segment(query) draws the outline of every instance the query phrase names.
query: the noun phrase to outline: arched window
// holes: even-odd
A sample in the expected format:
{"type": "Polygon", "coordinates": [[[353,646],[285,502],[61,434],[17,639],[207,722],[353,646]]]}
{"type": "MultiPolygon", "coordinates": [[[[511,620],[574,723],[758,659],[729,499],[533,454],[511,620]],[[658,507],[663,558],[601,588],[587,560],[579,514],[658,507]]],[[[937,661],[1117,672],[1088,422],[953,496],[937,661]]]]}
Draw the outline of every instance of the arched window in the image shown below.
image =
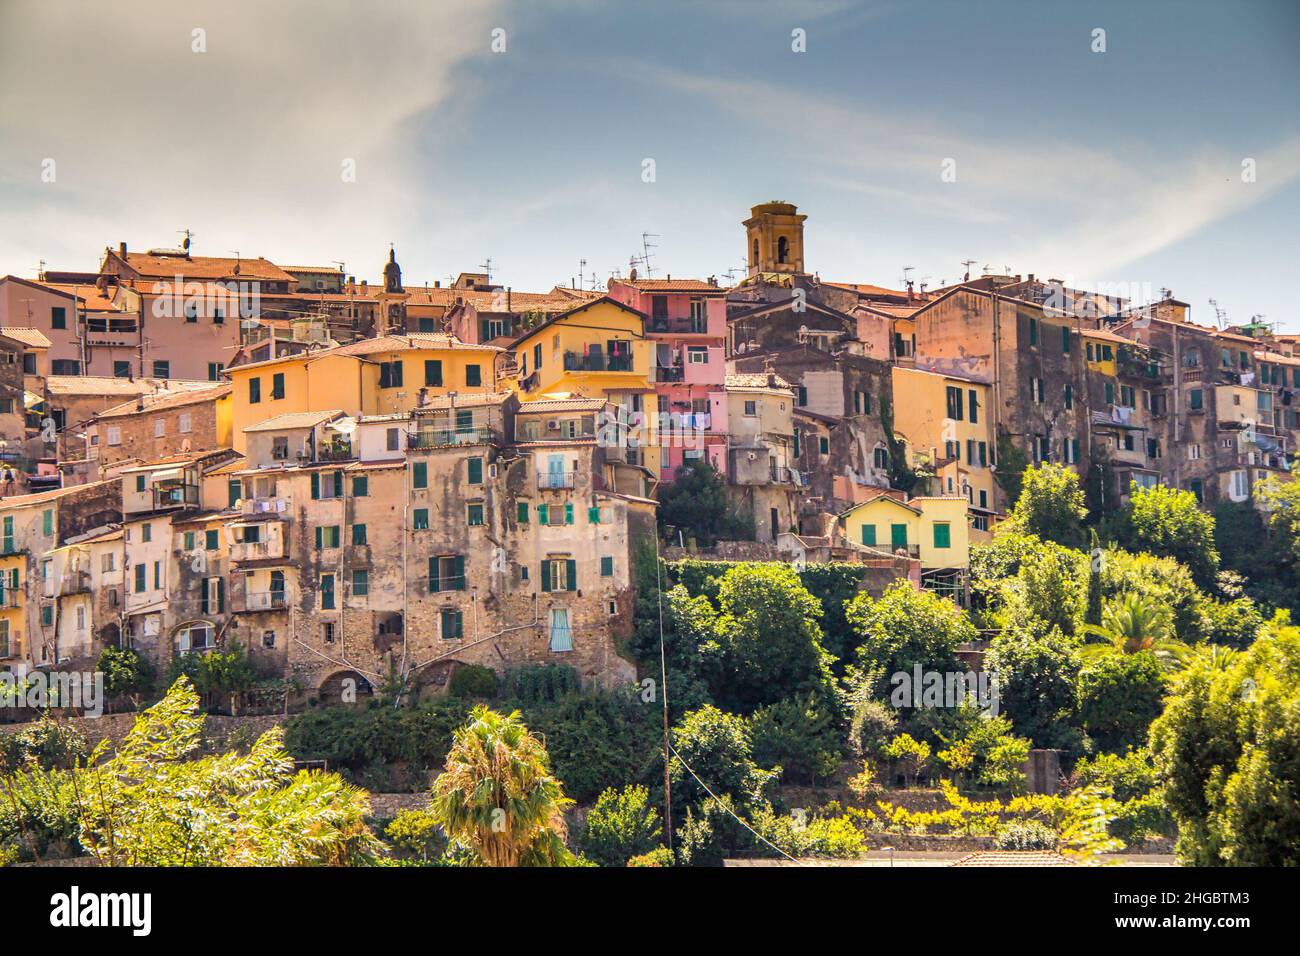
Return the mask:
{"type": "Polygon", "coordinates": [[[784,264],[788,261],[789,249],[788,237],[782,236],[778,240],[778,263],[784,264]]]}
{"type": "Polygon", "coordinates": [[[752,249],[751,264],[757,266],[759,261],[759,240],[755,238],[752,244],[752,249]]]}
{"type": "Polygon", "coordinates": [[[178,653],[207,650],[215,646],[215,629],[211,623],[206,621],[195,621],[183,625],[176,630],[176,641],[178,653]]]}

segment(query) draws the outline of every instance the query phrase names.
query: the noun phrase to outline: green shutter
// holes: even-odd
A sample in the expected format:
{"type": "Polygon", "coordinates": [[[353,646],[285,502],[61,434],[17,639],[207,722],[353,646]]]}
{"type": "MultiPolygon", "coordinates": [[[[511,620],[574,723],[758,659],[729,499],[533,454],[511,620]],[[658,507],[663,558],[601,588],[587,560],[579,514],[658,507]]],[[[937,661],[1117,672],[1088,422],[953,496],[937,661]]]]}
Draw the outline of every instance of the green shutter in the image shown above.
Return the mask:
{"type": "Polygon", "coordinates": [[[426,386],[436,386],[440,387],[443,383],[442,376],[442,364],[441,360],[425,360],[425,382],[426,386]]]}
{"type": "Polygon", "coordinates": [[[342,471],[337,471],[333,473],[333,483],[334,497],[339,498],[343,497],[343,488],[344,484],[342,471]]]}
{"type": "Polygon", "coordinates": [[[867,546],[876,547],[876,528],[874,525],[864,524],[861,529],[862,543],[867,546]]]}
{"type": "Polygon", "coordinates": [[[576,560],[572,559],[566,560],[567,582],[567,590],[572,592],[577,590],[576,560]]]}
{"type": "Polygon", "coordinates": [[[368,476],[356,476],[353,480],[353,488],[352,493],[353,497],[368,497],[368,476]]]}
{"type": "Polygon", "coordinates": [[[517,505],[517,520],[519,524],[525,524],[529,523],[529,506],[527,502],[519,502],[517,505]]]}
{"type": "Polygon", "coordinates": [[[457,555],[454,560],[454,572],[456,580],[453,584],[452,589],[459,590],[466,590],[465,571],[465,560],[463,556],[457,555]]]}
{"type": "Polygon", "coordinates": [[[606,556],[601,558],[601,562],[600,567],[602,576],[608,577],[613,575],[614,571],[614,561],[613,557],[606,556]]]}
{"type": "Polygon", "coordinates": [[[601,519],[600,510],[598,506],[588,508],[588,518],[590,523],[599,524],[601,519]]]}
{"type": "Polygon", "coordinates": [[[574,507],[572,503],[566,503],[564,507],[565,508],[564,515],[564,522],[566,525],[570,525],[574,523],[574,507]]]}
{"type": "Polygon", "coordinates": [[[441,590],[438,572],[438,557],[430,557],[428,565],[428,586],[430,592],[435,592],[441,590]]]}
{"type": "Polygon", "coordinates": [[[321,550],[323,547],[323,532],[324,530],[322,526],[317,526],[315,529],[315,546],[317,550],[321,550]]]}
{"type": "Polygon", "coordinates": [[[311,472],[311,499],[320,499],[320,476],[318,472],[311,472]]]}
{"type": "Polygon", "coordinates": [[[483,460],[479,457],[473,457],[468,459],[468,482],[471,484],[481,484],[483,481],[483,460]]]}
{"type": "Polygon", "coordinates": [[[367,544],[366,524],[354,524],[352,527],[352,543],[355,545],[363,545],[367,544]]]}
{"type": "Polygon", "coordinates": [[[412,465],[413,487],[419,489],[427,487],[427,464],[423,462],[417,462],[412,465]]]}
{"type": "Polygon", "coordinates": [[[907,547],[907,524],[891,524],[891,548],[895,549],[907,547]]]}
{"type": "Polygon", "coordinates": [[[551,576],[551,562],[548,560],[543,560],[541,564],[541,590],[544,592],[550,592],[552,589],[551,576]]]}
{"type": "Polygon", "coordinates": [[[544,525],[548,525],[549,511],[547,504],[539,504],[538,508],[539,524],[544,525]]]}
{"type": "Polygon", "coordinates": [[[948,524],[944,523],[934,523],[933,528],[934,548],[949,548],[951,543],[950,538],[950,528],[948,524]]]}
{"type": "Polygon", "coordinates": [[[216,613],[220,614],[224,612],[224,578],[217,578],[217,606],[216,613]]]}
{"type": "Polygon", "coordinates": [[[53,518],[54,514],[53,510],[45,510],[43,513],[43,533],[45,536],[49,536],[53,534],[53,518]]]}
{"type": "Polygon", "coordinates": [[[219,546],[219,533],[217,529],[205,531],[205,550],[218,550],[219,546]]]}

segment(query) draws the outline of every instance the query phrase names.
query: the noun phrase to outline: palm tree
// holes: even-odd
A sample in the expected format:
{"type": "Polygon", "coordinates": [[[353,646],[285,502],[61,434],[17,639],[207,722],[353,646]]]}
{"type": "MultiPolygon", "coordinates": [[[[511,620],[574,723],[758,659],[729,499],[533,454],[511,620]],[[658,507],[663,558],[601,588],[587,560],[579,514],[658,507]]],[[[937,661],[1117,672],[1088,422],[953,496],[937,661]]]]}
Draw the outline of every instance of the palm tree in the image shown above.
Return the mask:
{"type": "Polygon", "coordinates": [[[503,867],[571,865],[575,859],[564,843],[566,830],[562,812],[575,802],[563,795],[561,783],[551,774],[549,758],[543,744],[529,732],[517,710],[506,717],[480,704],[473,710],[469,722],[457,730],[442,773],[434,783],[431,812],[450,840],[462,843],[474,851],[482,865],[503,867]]]}
{"type": "Polygon", "coordinates": [[[1168,608],[1142,595],[1127,593],[1106,605],[1100,626],[1084,625],[1083,633],[1101,640],[1086,643],[1082,649],[1085,658],[1115,653],[1131,654],[1146,651],[1154,652],[1165,670],[1176,670],[1184,666],[1192,649],[1185,643],[1173,637],[1172,614],[1168,608]]]}

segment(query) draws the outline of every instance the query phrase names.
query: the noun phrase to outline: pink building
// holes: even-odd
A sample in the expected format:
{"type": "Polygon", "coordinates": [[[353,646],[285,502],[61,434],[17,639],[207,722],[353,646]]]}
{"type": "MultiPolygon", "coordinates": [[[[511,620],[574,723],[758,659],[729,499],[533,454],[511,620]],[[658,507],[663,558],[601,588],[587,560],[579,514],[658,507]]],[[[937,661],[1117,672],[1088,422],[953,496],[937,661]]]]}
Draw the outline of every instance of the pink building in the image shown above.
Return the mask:
{"type": "Polygon", "coordinates": [[[669,279],[610,279],[608,296],[651,317],[645,328],[653,345],[651,369],[657,397],[661,481],[671,481],[678,467],[688,459],[706,457],[719,472],[726,473],[727,407],[725,388],[726,291],[713,280],[669,279]]]}

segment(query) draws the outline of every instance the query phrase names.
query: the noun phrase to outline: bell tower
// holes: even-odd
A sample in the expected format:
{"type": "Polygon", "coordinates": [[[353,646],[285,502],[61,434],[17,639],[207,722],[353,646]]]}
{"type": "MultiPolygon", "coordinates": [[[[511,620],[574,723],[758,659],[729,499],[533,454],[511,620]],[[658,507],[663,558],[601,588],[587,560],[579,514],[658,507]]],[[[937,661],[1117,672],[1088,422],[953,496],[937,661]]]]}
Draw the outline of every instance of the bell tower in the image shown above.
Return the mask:
{"type": "Polygon", "coordinates": [[[743,223],[747,232],[748,276],[753,277],[759,273],[804,274],[803,224],[807,217],[798,213],[796,205],[779,201],[773,201],[752,207],[750,218],[743,223]]]}
{"type": "Polygon", "coordinates": [[[407,332],[406,303],[409,295],[402,286],[401,271],[395,257],[395,249],[390,246],[390,257],[383,270],[384,286],[382,293],[378,294],[379,314],[378,330],[392,334],[403,334],[407,332]]]}

